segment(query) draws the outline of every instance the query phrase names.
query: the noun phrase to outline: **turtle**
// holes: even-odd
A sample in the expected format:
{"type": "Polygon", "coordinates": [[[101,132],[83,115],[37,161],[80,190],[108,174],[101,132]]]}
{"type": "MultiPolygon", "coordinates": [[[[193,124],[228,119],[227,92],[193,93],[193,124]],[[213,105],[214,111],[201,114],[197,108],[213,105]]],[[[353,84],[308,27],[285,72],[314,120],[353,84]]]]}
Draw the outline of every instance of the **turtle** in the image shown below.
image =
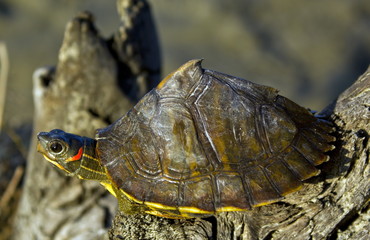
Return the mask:
{"type": "Polygon", "coordinates": [[[70,175],[85,179],[97,180],[109,190],[118,200],[121,211],[128,213],[145,213],[168,218],[191,218],[211,216],[220,212],[245,211],[281,200],[288,194],[299,190],[304,181],[319,174],[317,166],[329,160],[328,152],[334,149],[333,125],[328,121],[315,116],[311,111],[278,94],[278,90],[271,87],[260,85],[244,79],[202,68],[201,64],[202,60],[191,60],[170,74],[148,93],[125,115],[107,127],[97,130],[95,139],[79,136],[56,129],[38,134],[38,151],[42,153],[47,160],[70,175]]]}

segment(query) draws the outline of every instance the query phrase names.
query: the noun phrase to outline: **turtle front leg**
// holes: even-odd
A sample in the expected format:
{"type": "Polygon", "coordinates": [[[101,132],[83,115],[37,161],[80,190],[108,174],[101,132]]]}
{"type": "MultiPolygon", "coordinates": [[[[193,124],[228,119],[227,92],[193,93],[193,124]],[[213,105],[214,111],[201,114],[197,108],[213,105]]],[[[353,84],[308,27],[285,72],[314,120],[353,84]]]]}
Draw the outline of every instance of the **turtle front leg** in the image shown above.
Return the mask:
{"type": "Polygon", "coordinates": [[[143,213],[147,211],[148,209],[146,206],[135,202],[127,198],[123,191],[116,188],[115,187],[116,196],[118,200],[118,206],[120,211],[126,214],[134,214],[143,213]]]}

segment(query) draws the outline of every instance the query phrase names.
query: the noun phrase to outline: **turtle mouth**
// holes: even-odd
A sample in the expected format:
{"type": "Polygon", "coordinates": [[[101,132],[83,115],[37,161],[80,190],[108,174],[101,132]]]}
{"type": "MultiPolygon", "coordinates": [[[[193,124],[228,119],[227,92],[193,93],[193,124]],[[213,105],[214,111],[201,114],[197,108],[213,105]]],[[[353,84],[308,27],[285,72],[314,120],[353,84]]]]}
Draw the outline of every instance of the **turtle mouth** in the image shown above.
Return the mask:
{"type": "MultiPolygon", "coordinates": [[[[47,150],[45,148],[44,144],[39,140],[37,144],[36,151],[37,149],[37,152],[41,153],[46,159],[47,157],[47,150]]],[[[48,160],[52,161],[49,157],[47,160],[50,161],[48,160]]]]}
{"type": "Polygon", "coordinates": [[[37,141],[38,139],[37,147],[37,151],[45,155],[46,151],[46,144],[48,141],[47,137],[47,133],[43,132],[41,132],[37,134],[37,141]]]}
{"type": "Polygon", "coordinates": [[[56,161],[52,159],[51,159],[45,154],[43,150],[44,150],[41,145],[42,144],[38,144],[37,149],[39,152],[43,154],[43,156],[46,160],[54,165],[60,169],[63,170],[68,173],[72,173],[56,161]],[[40,147],[40,151],[39,149],[40,147]]]}
{"type": "Polygon", "coordinates": [[[37,152],[44,153],[44,149],[39,141],[37,144],[37,149],[36,147],[37,151],[37,152]]]}

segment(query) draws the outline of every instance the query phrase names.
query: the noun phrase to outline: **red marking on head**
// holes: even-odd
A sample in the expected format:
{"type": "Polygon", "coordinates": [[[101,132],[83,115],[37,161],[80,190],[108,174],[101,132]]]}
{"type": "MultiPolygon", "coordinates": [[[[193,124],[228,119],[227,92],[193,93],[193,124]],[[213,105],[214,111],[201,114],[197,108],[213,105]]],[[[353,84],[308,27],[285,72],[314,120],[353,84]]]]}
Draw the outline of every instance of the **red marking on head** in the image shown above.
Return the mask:
{"type": "Polygon", "coordinates": [[[81,159],[83,154],[83,147],[81,147],[78,151],[78,153],[72,157],[67,159],[66,162],[76,161],[81,159]]]}

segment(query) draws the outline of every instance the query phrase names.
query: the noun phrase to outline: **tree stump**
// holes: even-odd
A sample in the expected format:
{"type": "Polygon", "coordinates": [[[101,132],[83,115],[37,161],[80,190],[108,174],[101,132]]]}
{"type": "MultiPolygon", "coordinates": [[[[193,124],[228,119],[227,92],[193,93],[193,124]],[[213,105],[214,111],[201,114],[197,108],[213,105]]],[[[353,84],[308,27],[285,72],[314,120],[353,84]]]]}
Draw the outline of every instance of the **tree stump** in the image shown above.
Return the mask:
{"type": "Polygon", "coordinates": [[[95,129],[103,127],[111,123],[125,113],[132,107],[134,102],[159,81],[160,65],[159,48],[155,29],[147,3],[142,1],[119,0],[117,4],[123,23],[118,32],[109,41],[101,38],[93,22],[93,16],[85,12],[80,14],[67,25],[63,43],[59,55],[57,67],[48,67],[37,70],[34,75],[34,99],[35,103],[34,132],[29,155],[23,194],[19,207],[15,224],[14,239],[106,239],[108,227],[115,211],[116,201],[104,188],[94,181],[80,181],[66,176],[54,168],[41,157],[36,151],[36,132],[60,128],[83,135],[93,137],[95,129]]]}

